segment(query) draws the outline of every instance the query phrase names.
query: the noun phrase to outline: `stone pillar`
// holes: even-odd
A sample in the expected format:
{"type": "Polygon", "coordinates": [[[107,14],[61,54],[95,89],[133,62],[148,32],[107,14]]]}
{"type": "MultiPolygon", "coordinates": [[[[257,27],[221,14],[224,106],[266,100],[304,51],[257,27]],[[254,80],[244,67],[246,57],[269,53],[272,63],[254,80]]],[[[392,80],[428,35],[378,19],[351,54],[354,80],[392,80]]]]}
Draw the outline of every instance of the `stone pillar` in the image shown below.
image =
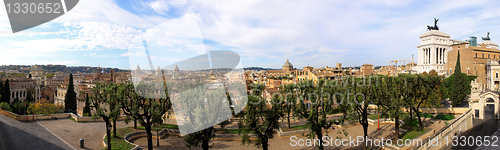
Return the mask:
{"type": "Polygon", "coordinates": [[[436,60],[436,47],[431,47],[430,54],[431,58],[430,56],[430,64],[435,64],[436,60]]]}
{"type": "Polygon", "coordinates": [[[428,64],[428,59],[429,55],[428,57],[428,52],[427,48],[424,48],[425,52],[425,64],[428,64]]]}
{"type": "Polygon", "coordinates": [[[440,59],[439,61],[441,65],[442,63],[443,65],[443,48],[440,48],[440,52],[439,50],[440,54],[440,58],[439,56],[440,59]]]}
{"type": "Polygon", "coordinates": [[[494,117],[495,119],[499,119],[497,118],[500,117],[500,115],[498,111],[499,111],[500,100],[499,102],[498,98],[495,99],[494,110],[495,108],[494,112],[495,116],[494,117]]]}
{"type": "Polygon", "coordinates": [[[484,119],[484,107],[487,107],[483,105],[485,104],[483,104],[479,109],[479,119],[484,119]]]}

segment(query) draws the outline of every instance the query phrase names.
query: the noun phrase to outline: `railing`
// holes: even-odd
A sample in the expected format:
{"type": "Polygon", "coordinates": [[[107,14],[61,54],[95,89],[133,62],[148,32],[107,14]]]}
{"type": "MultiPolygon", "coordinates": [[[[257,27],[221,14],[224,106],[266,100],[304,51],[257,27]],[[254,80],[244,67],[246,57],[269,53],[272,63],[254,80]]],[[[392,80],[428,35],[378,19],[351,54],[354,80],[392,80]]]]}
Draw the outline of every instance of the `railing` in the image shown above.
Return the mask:
{"type": "Polygon", "coordinates": [[[446,149],[451,148],[452,144],[451,146],[453,136],[459,136],[466,133],[469,130],[473,127],[473,116],[472,109],[470,109],[464,113],[459,117],[446,126],[441,129],[428,138],[424,140],[422,145],[420,146],[416,146],[409,149],[413,150],[417,150],[438,149],[446,149]]]}

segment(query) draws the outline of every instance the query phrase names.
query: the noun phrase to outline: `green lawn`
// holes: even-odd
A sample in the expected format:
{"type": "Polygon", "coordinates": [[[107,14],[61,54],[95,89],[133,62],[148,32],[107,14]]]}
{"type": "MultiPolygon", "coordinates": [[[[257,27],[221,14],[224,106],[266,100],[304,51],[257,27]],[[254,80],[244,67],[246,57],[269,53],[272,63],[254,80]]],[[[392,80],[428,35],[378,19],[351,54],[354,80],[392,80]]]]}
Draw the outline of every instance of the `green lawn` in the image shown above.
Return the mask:
{"type": "MultiPolygon", "coordinates": [[[[134,127],[129,127],[117,129],[117,137],[112,138],[111,141],[111,148],[114,150],[130,149],[134,147],[134,146],[126,142],[123,138],[125,135],[131,132],[142,130],[145,130],[145,128],[141,126],[138,126],[137,129],[132,128],[134,127]]],[[[162,124],[159,128],[160,129],[167,128],[174,129],[178,129],[178,126],[176,125],[166,124],[162,124]]],[[[157,128],[156,129],[153,125],[152,130],[153,131],[155,131],[157,128]]],[[[107,136],[106,139],[107,141],[107,136]]],[[[112,131],[111,132],[112,134],[112,131]]]]}
{"type": "Polygon", "coordinates": [[[450,120],[455,119],[455,116],[452,114],[439,114],[435,116],[434,119],[445,120],[450,120]]]}
{"type": "Polygon", "coordinates": [[[309,128],[309,125],[307,124],[303,125],[293,126],[291,126],[291,128],[286,127],[282,128],[281,128],[283,132],[295,130],[299,130],[309,128]]]}
{"type": "Polygon", "coordinates": [[[417,118],[412,118],[414,119],[410,121],[408,117],[407,121],[406,119],[405,122],[403,126],[401,127],[409,130],[411,130],[419,128],[420,124],[419,126],[419,122],[417,118]]]}
{"type": "Polygon", "coordinates": [[[433,114],[425,113],[424,114],[423,113],[421,117],[430,118],[434,117],[433,116],[433,114]]]}
{"type": "MultiPolygon", "coordinates": [[[[175,129],[179,129],[178,126],[178,125],[165,124],[161,124],[158,129],[160,129],[160,130],[164,128],[175,129]]],[[[145,130],[145,127],[139,126],[138,124],[137,129],[145,130]]],[[[152,130],[156,130],[157,129],[156,126],[153,125],[152,128],[152,130]]]]}
{"type": "Polygon", "coordinates": [[[378,115],[376,114],[371,114],[373,115],[368,115],[368,118],[372,120],[377,120],[378,119],[378,115]]]}
{"type": "Polygon", "coordinates": [[[239,131],[241,130],[237,129],[224,129],[223,131],[226,133],[239,134],[239,131]]]}
{"type": "Polygon", "coordinates": [[[401,139],[402,137],[403,141],[407,139],[414,139],[427,132],[428,130],[429,132],[429,128],[423,128],[425,129],[421,130],[420,129],[407,132],[405,134],[401,135],[400,136],[401,139]]]}
{"type": "MultiPolygon", "coordinates": [[[[111,148],[114,150],[131,149],[134,147],[134,146],[126,142],[123,138],[123,136],[131,132],[136,131],[133,127],[129,127],[125,128],[117,129],[117,137],[113,137],[111,140],[111,148]]],[[[106,137],[105,140],[107,143],[107,138],[109,137],[106,137]]],[[[112,131],[111,132],[112,134],[112,131]]]]}

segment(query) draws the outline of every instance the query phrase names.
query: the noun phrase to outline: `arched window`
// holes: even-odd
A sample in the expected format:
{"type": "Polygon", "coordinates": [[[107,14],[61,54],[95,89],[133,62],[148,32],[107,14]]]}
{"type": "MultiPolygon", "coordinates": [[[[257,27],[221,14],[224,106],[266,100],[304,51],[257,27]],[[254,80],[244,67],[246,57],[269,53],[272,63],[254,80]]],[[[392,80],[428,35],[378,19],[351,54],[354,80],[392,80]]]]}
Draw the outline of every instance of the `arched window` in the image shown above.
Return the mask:
{"type": "Polygon", "coordinates": [[[495,77],[498,78],[499,78],[499,74],[500,73],[496,72],[495,77]]]}
{"type": "Polygon", "coordinates": [[[452,69],[450,68],[449,70],[449,74],[452,74],[452,69]]]}
{"type": "Polygon", "coordinates": [[[470,74],[470,70],[471,69],[467,68],[467,74],[470,74]]]}

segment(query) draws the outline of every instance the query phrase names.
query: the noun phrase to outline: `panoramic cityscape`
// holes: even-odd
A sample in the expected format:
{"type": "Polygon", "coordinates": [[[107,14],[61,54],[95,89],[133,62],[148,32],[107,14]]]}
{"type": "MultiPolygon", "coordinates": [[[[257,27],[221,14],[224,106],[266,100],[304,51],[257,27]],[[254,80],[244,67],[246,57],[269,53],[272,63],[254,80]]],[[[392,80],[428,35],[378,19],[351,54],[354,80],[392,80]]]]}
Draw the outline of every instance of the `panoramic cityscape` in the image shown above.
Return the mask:
{"type": "Polygon", "coordinates": [[[1,11],[0,30],[1,45],[0,54],[0,150],[21,149],[204,149],[284,149],[288,150],[319,149],[367,149],[404,150],[449,149],[456,150],[475,149],[480,150],[499,149],[500,123],[500,58],[498,20],[500,16],[498,4],[488,1],[469,2],[379,1],[350,2],[346,1],[271,1],[191,1],[139,0],[121,1],[112,0],[92,1],[67,0],[55,1],[4,0],[5,12],[1,11]]]}

